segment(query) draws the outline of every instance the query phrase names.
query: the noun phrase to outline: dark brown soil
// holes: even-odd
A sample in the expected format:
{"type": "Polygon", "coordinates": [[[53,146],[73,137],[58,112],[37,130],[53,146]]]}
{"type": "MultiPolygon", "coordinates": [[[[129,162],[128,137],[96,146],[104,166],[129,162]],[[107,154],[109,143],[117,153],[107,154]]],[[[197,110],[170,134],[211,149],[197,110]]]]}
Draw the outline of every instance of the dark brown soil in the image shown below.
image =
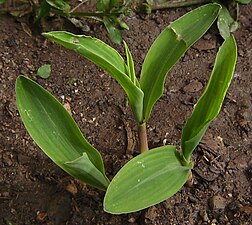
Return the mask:
{"type": "MultiPolygon", "coordinates": [[[[126,215],[116,216],[105,213],[102,205],[104,193],[77,181],[65,173],[50,161],[31,139],[23,126],[15,104],[15,80],[19,74],[31,77],[50,91],[63,103],[69,104],[74,117],[86,137],[101,153],[105,162],[107,174],[111,180],[116,173],[129,159],[138,154],[136,128],[130,108],[126,106],[124,93],[118,84],[103,71],[77,54],[51,42],[45,42],[45,39],[26,22],[33,32],[31,37],[24,30],[24,24],[7,15],[0,15],[0,162],[0,224],[30,225],[41,224],[53,225],[96,224],[116,225],[137,224],[230,224],[252,224],[251,174],[252,170],[251,141],[252,115],[252,4],[241,7],[240,28],[235,34],[239,50],[239,56],[235,75],[219,116],[211,125],[204,138],[194,154],[194,184],[191,188],[185,187],[168,200],[140,212],[126,215]],[[52,74],[49,79],[44,80],[33,76],[38,68],[45,63],[52,64],[52,74]]],[[[221,39],[214,26],[183,58],[168,75],[164,94],[155,107],[148,125],[149,146],[153,147],[169,144],[179,145],[182,127],[207,83],[221,39]]],[[[164,27],[191,8],[155,12],[150,15],[133,15],[126,20],[131,30],[124,33],[124,38],[129,45],[136,63],[136,69],[138,74],[145,55],[151,44],[164,27]]],[[[90,35],[95,36],[110,44],[107,33],[101,25],[89,21],[90,35]]],[[[112,45],[119,51],[123,54],[122,46],[112,45]]]]}

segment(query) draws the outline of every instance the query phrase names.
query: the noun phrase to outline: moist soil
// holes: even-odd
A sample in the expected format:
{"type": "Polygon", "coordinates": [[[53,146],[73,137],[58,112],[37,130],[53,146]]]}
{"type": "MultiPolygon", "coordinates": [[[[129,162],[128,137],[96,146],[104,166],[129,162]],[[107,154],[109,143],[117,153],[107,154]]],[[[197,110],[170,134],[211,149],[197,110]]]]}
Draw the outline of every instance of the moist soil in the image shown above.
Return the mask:
{"type": "MultiPolygon", "coordinates": [[[[76,53],[44,39],[37,28],[27,19],[16,19],[8,15],[0,15],[0,218],[0,224],[30,225],[39,224],[47,225],[78,224],[120,225],[155,224],[230,224],[252,224],[251,174],[252,170],[251,142],[252,114],[252,14],[252,4],[240,8],[239,30],[235,34],[239,51],[237,65],[232,83],[219,116],[210,126],[204,138],[195,151],[193,158],[195,165],[193,170],[194,182],[192,187],[183,187],[177,194],[161,203],[139,212],[123,215],[112,215],[103,211],[103,201],[104,193],[80,182],[71,177],[54,164],[36,145],[25,130],[17,110],[15,99],[15,80],[20,75],[31,77],[55,95],[70,111],[86,137],[101,153],[104,160],[107,175],[111,179],[124,164],[139,153],[137,146],[137,131],[133,116],[122,88],[105,72],[76,53]],[[52,75],[47,79],[42,79],[33,75],[42,64],[52,64],[52,75]]],[[[193,109],[194,104],[203,92],[209,78],[216,54],[222,41],[214,25],[208,33],[189,50],[167,76],[164,94],[155,106],[147,128],[150,148],[170,144],[179,146],[182,128],[193,109]]],[[[134,56],[136,71],[138,75],[148,49],[157,36],[169,23],[193,8],[183,8],[160,11],[147,15],[133,14],[125,20],[130,28],[123,36],[134,56]]],[[[101,24],[88,20],[84,22],[91,28],[86,34],[94,36],[113,46],[124,56],[122,45],[111,44],[105,29],[101,24]]],[[[68,24],[65,29],[78,31],[68,24]]],[[[57,22],[52,20],[49,24],[57,22]]]]}

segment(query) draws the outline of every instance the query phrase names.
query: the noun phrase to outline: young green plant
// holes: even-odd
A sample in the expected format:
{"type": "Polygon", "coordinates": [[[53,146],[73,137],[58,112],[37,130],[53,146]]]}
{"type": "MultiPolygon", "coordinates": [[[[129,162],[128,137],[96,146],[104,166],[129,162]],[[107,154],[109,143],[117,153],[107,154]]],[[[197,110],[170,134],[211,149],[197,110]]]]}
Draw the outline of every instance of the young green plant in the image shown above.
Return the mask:
{"type": "Polygon", "coordinates": [[[191,155],[203,136],[210,123],[215,119],[219,112],[223,101],[232,78],[236,62],[237,54],[236,44],[234,38],[231,34],[224,42],[219,50],[211,76],[205,91],[196,105],[192,114],[183,129],[181,143],[182,153],[176,152],[176,146],[165,146],[157,148],[136,157],[127,163],[116,175],[111,182],[107,190],[104,201],[104,207],[105,211],[115,214],[134,212],[155,204],[164,200],[175,194],[186,182],[193,167],[191,160],[191,155]]]}
{"type": "MultiPolygon", "coordinates": [[[[123,20],[123,18],[131,13],[131,9],[128,6],[132,0],[123,1],[117,0],[97,0],[95,12],[89,12],[77,10],[82,5],[87,1],[82,1],[78,5],[71,9],[70,3],[68,4],[69,0],[38,0],[34,1],[28,0],[19,0],[9,4],[4,8],[0,8],[0,13],[9,13],[16,17],[21,17],[28,14],[35,14],[34,22],[38,23],[39,21],[44,30],[52,29],[50,25],[48,28],[47,21],[48,17],[56,16],[63,17],[67,19],[73,24],[77,27],[81,29],[86,31],[87,27],[84,23],[77,18],[89,18],[94,19],[103,23],[107,30],[109,34],[110,39],[115,43],[120,44],[122,40],[122,30],[127,30],[129,29],[127,25],[123,20]]],[[[2,0],[0,4],[7,2],[2,0]]]]}
{"type": "Polygon", "coordinates": [[[231,80],[236,60],[236,48],[235,41],[232,35],[228,36],[220,48],[210,80],[206,89],[195,108],[193,113],[183,129],[181,152],[176,151],[176,146],[164,146],[148,151],[146,128],[146,123],[150,117],[153,106],[163,93],[166,75],[172,67],[183,55],[209,28],[217,17],[221,7],[217,4],[209,4],[190,12],[169,25],[158,37],[149,50],[144,61],[139,82],[136,76],[132,56],[125,42],[126,63],[116,50],[97,39],[81,35],[76,35],[66,32],[50,32],[43,35],[67,48],[72,49],[102,68],[118,81],[126,93],[139,128],[139,138],[141,154],[128,162],[118,173],[110,184],[105,174],[102,159],[97,150],[88,143],[81,133],[73,119],[60,103],[48,92],[31,80],[22,76],[17,79],[16,87],[17,103],[20,114],[27,129],[34,140],[47,155],[64,170],[76,178],[101,189],[108,189],[103,203],[105,211],[116,214],[132,212],[140,210],[162,201],[176,193],[186,182],[193,166],[190,159],[193,151],[201,139],[210,123],[218,114],[226,92],[231,80]]]}
{"type": "Polygon", "coordinates": [[[215,20],[218,15],[220,8],[219,4],[210,4],[194,10],[180,18],[167,27],[157,38],[148,52],[144,61],[139,82],[135,74],[134,63],[130,52],[125,42],[125,47],[127,62],[125,63],[123,59],[116,50],[107,45],[101,41],[94,38],[82,35],[76,35],[66,32],[54,32],[44,33],[43,35],[67,48],[74,50],[108,72],[114,78],[115,78],[125,91],[127,95],[139,127],[139,133],[140,151],[143,152],[148,150],[146,131],[146,123],[150,117],[152,109],[155,103],[163,94],[165,78],[167,74],[173,66],[184,54],[209,28],[215,20]]]}

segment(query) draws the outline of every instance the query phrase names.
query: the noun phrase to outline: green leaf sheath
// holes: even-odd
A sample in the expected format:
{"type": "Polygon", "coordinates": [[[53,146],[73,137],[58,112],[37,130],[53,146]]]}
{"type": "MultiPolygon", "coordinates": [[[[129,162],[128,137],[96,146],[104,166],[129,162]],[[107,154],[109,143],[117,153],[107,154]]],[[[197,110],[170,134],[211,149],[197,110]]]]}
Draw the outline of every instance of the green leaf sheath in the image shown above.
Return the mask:
{"type": "Polygon", "coordinates": [[[123,59],[117,51],[99,40],[94,38],[82,35],[75,35],[67,32],[61,31],[56,31],[54,32],[44,33],[43,35],[67,48],[71,49],[77,52],[97,65],[102,68],[110,74],[122,87],[125,91],[128,97],[133,111],[137,120],[140,124],[143,120],[143,93],[130,79],[127,75],[127,66],[123,59]]]}
{"type": "Polygon", "coordinates": [[[209,81],[205,90],[203,94],[196,105],[193,112],[191,116],[188,120],[183,129],[181,142],[182,146],[183,155],[186,162],[189,162],[193,151],[200,141],[209,125],[216,117],[219,113],[234,72],[237,56],[237,50],[236,43],[234,38],[231,34],[224,42],[220,48],[216,58],[215,64],[209,81]]]}
{"type": "Polygon", "coordinates": [[[176,146],[162,146],[139,155],[128,162],[117,174],[111,182],[107,190],[104,201],[104,207],[105,211],[115,214],[119,214],[133,212],[143,209],[160,202],[174,195],[184,184],[186,182],[192,166],[182,166],[176,155],[176,146]]]}
{"type": "Polygon", "coordinates": [[[67,172],[75,177],[78,172],[74,172],[66,167],[65,163],[73,161],[86,154],[86,157],[89,164],[93,164],[93,169],[102,174],[98,180],[92,179],[89,177],[87,169],[87,175],[82,176],[80,173],[81,180],[99,188],[105,189],[109,182],[105,175],[103,162],[101,156],[97,150],[89,144],[87,140],[83,136],[75,121],[57,99],[53,97],[50,93],[30,79],[21,76],[17,78],[16,85],[16,98],[17,106],[23,122],[26,128],[33,139],[45,153],[50,158],[58,165],[67,172]]]}
{"type": "Polygon", "coordinates": [[[140,86],[144,93],[144,104],[143,108],[144,118],[145,122],[149,119],[151,111],[155,103],[161,96],[163,94],[166,75],[174,65],[190,47],[193,44],[206,32],[215,20],[218,15],[221,6],[217,4],[209,4],[198,8],[188,13],[174,22],[161,33],[155,41],[148,52],[144,61],[141,73],[140,86]]]}

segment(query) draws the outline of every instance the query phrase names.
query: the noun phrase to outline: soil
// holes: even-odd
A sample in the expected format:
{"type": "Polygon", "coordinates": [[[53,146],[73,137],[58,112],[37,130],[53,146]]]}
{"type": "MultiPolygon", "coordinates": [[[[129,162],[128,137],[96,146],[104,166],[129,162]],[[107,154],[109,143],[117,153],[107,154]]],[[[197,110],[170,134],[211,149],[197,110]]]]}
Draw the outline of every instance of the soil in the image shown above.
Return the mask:
{"type": "MultiPolygon", "coordinates": [[[[240,7],[239,30],[235,32],[239,53],[238,62],[232,83],[219,116],[210,126],[204,138],[194,153],[194,185],[190,187],[183,187],[176,195],[165,201],[142,211],[125,215],[112,215],[104,212],[102,204],[105,193],[77,181],[57,167],[33,142],[24,128],[15,104],[15,80],[20,74],[31,77],[55,95],[63,104],[67,104],[85,136],[101,153],[105,162],[106,173],[111,180],[118,170],[131,158],[139,153],[137,149],[137,132],[132,113],[126,102],[123,90],[108,74],[77,54],[45,39],[40,35],[40,31],[25,19],[16,19],[8,15],[0,15],[0,163],[0,224],[30,225],[41,224],[47,225],[78,224],[116,225],[159,224],[231,224],[251,224],[252,218],[251,180],[252,176],[251,136],[252,104],[252,4],[240,7]],[[33,76],[38,68],[45,63],[52,64],[52,74],[47,80],[33,76]]],[[[157,103],[148,124],[148,132],[149,144],[151,148],[165,144],[179,145],[182,127],[192,111],[193,106],[203,91],[209,78],[221,39],[214,25],[208,33],[185,54],[183,58],[172,70],[167,77],[164,95],[157,103]]],[[[131,50],[136,64],[136,70],[138,75],[148,49],[159,33],[172,21],[193,8],[186,8],[157,11],[149,15],[132,14],[126,21],[130,29],[123,35],[131,50]]],[[[90,28],[88,34],[96,37],[111,45],[124,55],[122,46],[111,43],[103,26],[88,20],[87,24],[90,28]]]]}

